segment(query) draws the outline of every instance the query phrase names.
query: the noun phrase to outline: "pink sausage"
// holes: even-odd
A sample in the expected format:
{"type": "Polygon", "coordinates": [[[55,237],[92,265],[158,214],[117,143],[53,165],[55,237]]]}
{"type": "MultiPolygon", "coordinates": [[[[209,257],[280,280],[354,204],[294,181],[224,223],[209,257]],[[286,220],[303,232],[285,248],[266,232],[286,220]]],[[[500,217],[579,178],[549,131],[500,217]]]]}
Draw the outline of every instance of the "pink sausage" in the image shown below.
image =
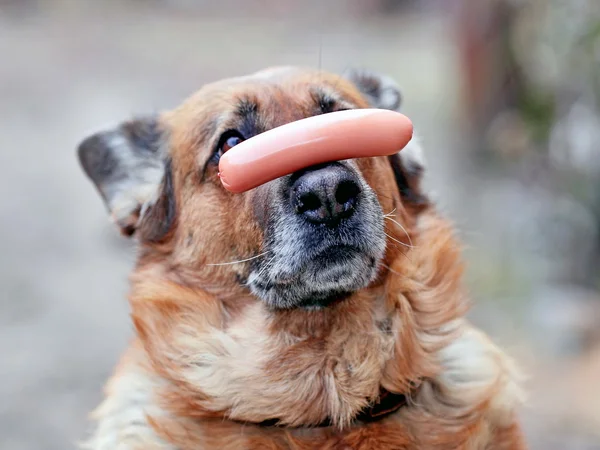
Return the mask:
{"type": "Polygon", "coordinates": [[[227,190],[237,193],[243,192],[277,178],[316,164],[348,159],[392,155],[403,149],[412,137],[413,129],[411,121],[404,115],[393,111],[377,109],[358,109],[335,112],[312,117],[289,123],[262,133],[240,143],[228,151],[220,158],[219,175],[222,183],[227,190]]]}

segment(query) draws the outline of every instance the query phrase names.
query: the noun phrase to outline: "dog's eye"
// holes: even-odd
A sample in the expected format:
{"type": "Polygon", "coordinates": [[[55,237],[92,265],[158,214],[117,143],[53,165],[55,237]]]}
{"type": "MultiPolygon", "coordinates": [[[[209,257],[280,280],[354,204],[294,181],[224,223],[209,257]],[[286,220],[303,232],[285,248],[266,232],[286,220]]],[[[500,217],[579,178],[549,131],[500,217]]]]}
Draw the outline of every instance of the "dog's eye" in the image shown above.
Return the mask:
{"type": "Polygon", "coordinates": [[[215,168],[218,166],[221,156],[233,147],[244,141],[245,139],[241,133],[234,129],[229,129],[221,134],[214,147],[213,146],[211,155],[204,165],[204,166],[201,170],[201,178],[203,179],[207,171],[210,167],[215,168]]]}
{"type": "Polygon", "coordinates": [[[222,134],[221,138],[219,140],[219,144],[217,150],[218,154],[222,154],[229,150],[233,147],[238,144],[244,140],[240,133],[234,130],[230,130],[222,134]]]}
{"type": "Polygon", "coordinates": [[[222,148],[222,151],[225,152],[242,141],[242,138],[238,136],[232,136],[227,139],[222,148]]]}

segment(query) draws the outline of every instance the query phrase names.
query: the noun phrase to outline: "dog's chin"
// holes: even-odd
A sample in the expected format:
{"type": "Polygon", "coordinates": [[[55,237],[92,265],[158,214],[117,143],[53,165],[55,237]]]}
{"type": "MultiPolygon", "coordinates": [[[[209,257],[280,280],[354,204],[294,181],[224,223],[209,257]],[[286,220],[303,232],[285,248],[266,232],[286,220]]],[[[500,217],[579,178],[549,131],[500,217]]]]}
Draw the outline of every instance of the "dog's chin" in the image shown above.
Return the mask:
{"type": "Polygon", "coordinates": [[[252,292],[270,307],[276,309],[290,309],[294,308],[315,309],[325,308],[345,299],[357,291],[366,288],[376,277],[380,262],[380,258],[347,246],[336,246],[330,248],[314,257],[308,258],[285,279],[272,279],[267,274],[257,278],[251,277],[249,284],[252,292]]]}

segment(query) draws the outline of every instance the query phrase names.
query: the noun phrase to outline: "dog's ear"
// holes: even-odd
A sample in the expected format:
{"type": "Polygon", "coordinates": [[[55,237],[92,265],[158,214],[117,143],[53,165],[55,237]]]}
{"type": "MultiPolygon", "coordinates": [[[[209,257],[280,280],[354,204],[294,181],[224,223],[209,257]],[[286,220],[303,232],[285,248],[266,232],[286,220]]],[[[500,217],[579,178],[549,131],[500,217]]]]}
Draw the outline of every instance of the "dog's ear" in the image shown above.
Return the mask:
{"type": "Polygon", "coordinates": [[[344,73],[344,77],[353,83],[368,101],[371,107],[376,108],[392,110],[397,110],[401,107],[402,98],[399,87],[390,77],[366,70],[356,69],[349,69],[344,73]]]}
{"type": "Polygon", "coordinates": [[[80,163],[88,177],[92,180],[103,199],[112,218],[124,235],[130,236],[137,232],[141,238],[152,241],[159,241],[170,229],[174,216],[174,199],[172,181],[171,164],[167,157],[165,147],[165,134],[155,117],[148,117],[125,122],[115,128],[96,133],[88,137],[80,143],[77,150],[80,163]]]}
{"type": "MultiPolygon", "coordinates": [[[[428,200],[422,191],[421,183],[425,167],[425,162],[421,144],[414,135],[410,142],[403,150],[389,158],[401,196],[404,202],[420,209],[428,205],[428,200]]],[[[396,111],[400,109],[402,98],[398,85],[390,77],[366,70],[350,69],[343,75],[354,84],[367,100],[371,107],[396,111]]]]}
{"type": "Polygon", "coordinates": [[[390,163],[393,170],[396,182],[403,202],[419,210],[423,209],[429,205],[429,199],[423,192],[421,184],[425,168],[425,162],[422,149],[419,141],[414,136],[404,149],[394,155],[388,157],[390,163]]]}

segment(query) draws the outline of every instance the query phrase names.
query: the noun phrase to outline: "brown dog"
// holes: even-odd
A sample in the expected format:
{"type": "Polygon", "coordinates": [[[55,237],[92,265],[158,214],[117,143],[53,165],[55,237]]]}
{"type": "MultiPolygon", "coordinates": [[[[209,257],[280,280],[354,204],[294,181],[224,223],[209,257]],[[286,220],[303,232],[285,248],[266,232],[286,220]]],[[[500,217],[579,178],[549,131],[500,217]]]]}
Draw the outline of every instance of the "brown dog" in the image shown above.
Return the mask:
{"type": "Polygon", "coordinates": [[[348,108],[398,108],[401,94],[387,78],[357,71],[341,76],[292,68],[278,68],[205,86],[177,109],[155,117],[138,119],[87,138],[78,148],[82,165],[101,193],[115,222],[126,235],[136,234],[141,248],[131,280],[130,300],[136,335],[107,387],[107,397],[94,416],[99,424],[87,447],[95,450],[132,449],[208,450],[245,449],[488,449],[525,449],[515,411],[521,397],[511,361],[463,319],[468,300],[461,286],[460,249],[447,222],[441,219],[420,189],[422,165],[415,141],[395,157],[346,161],[312,167],[276,180],[240,195],[225,192],[217,177],[218,157],[236,143],[276,126],[305,117],[348,108]]]}

